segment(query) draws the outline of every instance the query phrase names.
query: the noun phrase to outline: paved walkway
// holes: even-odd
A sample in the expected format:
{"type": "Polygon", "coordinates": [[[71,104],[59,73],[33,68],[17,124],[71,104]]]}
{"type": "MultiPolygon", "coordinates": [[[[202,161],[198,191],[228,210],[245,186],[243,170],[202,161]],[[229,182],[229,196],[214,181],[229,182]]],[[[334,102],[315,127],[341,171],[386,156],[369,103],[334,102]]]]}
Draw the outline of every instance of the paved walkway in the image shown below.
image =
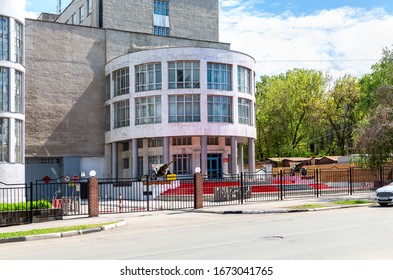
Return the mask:
{"type": "MultiPolygon", "coordinates": [[[[163,213],[184,211],[189,212],[206,213],[226,215],[235,214],[271,214],[275,213],[280,214],[311,211],[323,211],[342,208],[355,207],[365,207],[375,203],[375,198],[374,193],[365,193],[349,196],[324,197],[314,198],[315,197],[296,199],[289,199],[282,201],[250,202],[243,204],[236,204],[230,205],[205,207],[201,209],[188,209],[172,211],[166,211],[148,212],[149,215],[154,215],[159,216],[163,213]],[[351,206],[334,204],[335,201],[348,200],[357,200],[355,199],[367,200],[371,203],[351,206]],[[312,205],[319,205],[323,207],[316,207],[304,208],[305,204],[312,205]]],[[[43,239],[67,237],[75,235],[93,233],[103,230],[107,230],[126,225],[130,221],[137,216],[146,215],[147,212],[137,212],[133,213],[123,213],[99,215],[98,217],[79,216],[75,217],[71,216],[67,216],[60,220],[41,223],[37,223],[7,227],[0,227],[0,233],[9,232],[25,231],[36,229],[64,227],[81,225],[104,224],[108,225],[87,230],[64,232],[60,232],[52,234],[29,236],[13,239],[0,239],[0,243],[43,239]]]]}

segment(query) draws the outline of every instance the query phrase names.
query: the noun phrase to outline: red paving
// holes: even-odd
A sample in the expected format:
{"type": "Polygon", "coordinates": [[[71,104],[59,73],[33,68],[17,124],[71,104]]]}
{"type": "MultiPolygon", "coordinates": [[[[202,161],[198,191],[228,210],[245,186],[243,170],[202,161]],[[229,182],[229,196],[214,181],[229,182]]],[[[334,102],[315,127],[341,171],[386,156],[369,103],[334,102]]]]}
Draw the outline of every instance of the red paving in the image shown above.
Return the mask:
{"type": "MultiPolygon", "coordinates": [[[[173,189],[169,189],[162,193],[162,195],[194,195],[194,183],[182,183],[179,187],[173,189]]],[[[214,194],[214,188],[221,187],[239,187],[239,183],[235,182],[203,182],[203,194],[214,194]]],[[[252,193],[276,192],[279,192],[279,181],[273,181],[273,185],[257,185],[252,186],[252,193]]],[[[295,183],[295,180],[284,180],[282,185],[291,185],[295,183]]],[[[322,183],[323,184],[319,184],[319,189],[329,189],[329,186],[322,183]]],[[[307,185],[314,189],[318,186],[315,184],[309,184],[307,185]]]]}

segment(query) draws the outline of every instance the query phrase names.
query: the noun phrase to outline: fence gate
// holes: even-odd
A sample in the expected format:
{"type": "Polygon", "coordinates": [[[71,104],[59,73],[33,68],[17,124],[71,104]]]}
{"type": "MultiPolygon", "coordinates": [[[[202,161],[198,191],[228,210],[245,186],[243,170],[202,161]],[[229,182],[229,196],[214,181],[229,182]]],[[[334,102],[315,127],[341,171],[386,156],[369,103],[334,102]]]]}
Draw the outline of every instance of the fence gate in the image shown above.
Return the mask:
{"type": "Polygon", "coordinates": [[[152,180],[148,176],[126,179],[99,179],[99,214],[112,213],[124,213],[148,211],[170,210],[190,208],[194,207],[194,179],[189,177],[185,178],[174,177],[174,180],[152,180]]]}
{"type": "Polygon", "coordinates": [[[78,180],[66,182],[51,182],[50,180],[42,181],[37,181],[33,184],[31,184],[31,192],[28,198],[32,201],[38,201],[47,200],[52,204],[52,208],[39,210],[41,213],[35,213],[41,215],[59,215],[60,213],[64,216],[83,215],[88,215],[88,180],[78,180]]]}

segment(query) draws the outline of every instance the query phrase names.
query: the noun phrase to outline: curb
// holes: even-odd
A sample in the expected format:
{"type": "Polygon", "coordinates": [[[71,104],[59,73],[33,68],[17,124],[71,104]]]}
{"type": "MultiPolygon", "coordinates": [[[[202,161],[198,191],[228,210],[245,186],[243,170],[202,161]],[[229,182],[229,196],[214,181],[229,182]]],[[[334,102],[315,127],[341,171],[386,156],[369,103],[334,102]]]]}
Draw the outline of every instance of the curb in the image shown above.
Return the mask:
{"type": "Polygon", "coordinates": [[[329,206],[328,206],[320,208],[300,209],[282,209],[260,210],[242,210],[230,211],[232,210],[224,211],[205,210],[197,209],[191,210],[191,212],[199,213],[218,214],[225,215],[248,214],[271,214],[290,213],[309,212],[324,211],[340,209],[349,208],[360,207],[364,207],[373,205],[376,203],[364,203],[366,204],[352,205],[329,206]]]}
{"type": "Polygon", "coordinates": [[[124,221],[120,221],[120,222],[99,227],[89,229],[81,230],[76,230],[64,232],[61,232],[45,234],[33,235],[20,237],[10,238],[0,238],[0,244],[13,242],[30,241],[41,240],[58,238],[69,237],[80,235],[82,235],[99,232],[101,231],[113,229],[118,227],[127,225],[128,224],[124,221]]]}

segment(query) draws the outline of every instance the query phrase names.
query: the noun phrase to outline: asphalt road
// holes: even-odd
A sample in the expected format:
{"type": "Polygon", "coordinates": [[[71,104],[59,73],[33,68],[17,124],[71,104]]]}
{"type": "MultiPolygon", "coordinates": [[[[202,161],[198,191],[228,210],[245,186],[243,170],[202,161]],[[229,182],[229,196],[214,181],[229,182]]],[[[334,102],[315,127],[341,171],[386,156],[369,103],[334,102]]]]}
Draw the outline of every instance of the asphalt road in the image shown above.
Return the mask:
{"type": "Polygon", "coordinates": [[[338,260],[393,260],[393,242],[391,242],[393,234],[393,207],[381,207],[373,206],[314,212],[279,214],[257,214],[223,215],[203,213],[163,212],[133,216],[127,220],[127,225],[111,230],[85,235],[64,238],[0,244],[0,259],[5,260],[207,260],[338,260]]]}

